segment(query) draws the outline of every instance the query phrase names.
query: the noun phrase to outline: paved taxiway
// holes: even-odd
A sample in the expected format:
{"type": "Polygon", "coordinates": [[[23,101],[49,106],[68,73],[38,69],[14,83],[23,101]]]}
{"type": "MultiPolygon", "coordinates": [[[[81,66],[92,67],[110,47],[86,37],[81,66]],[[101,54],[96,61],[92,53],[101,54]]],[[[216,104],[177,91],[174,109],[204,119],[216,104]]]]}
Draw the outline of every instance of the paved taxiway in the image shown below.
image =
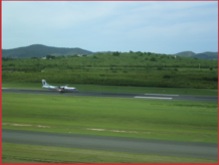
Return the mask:
{"type": "Polygon", "coordinates": [[[121,152],[125,152],[145,154],[151,154],[169,156],[190,157],[199,158],[203,158],[217,160],[217,144],[196,143],[186,142],[173,142],[154,140],[147,140],[127,138],[109,137],[100,136],[64,134],[36,132],[26,131],[9,130],[3,129],[2,134],[2,141],[4,142],[24,144],[43,145],[65,147],[79,148],[88,149],[93,149],[113,151],[121,152]]]}
{"type": "MultiPolygon", "coordinates": [[[[72,96],[86,96],[105,97],[116,97],[129,98],[144,99],[148,99],[167,100],[179,100],[198,101],[211,101],[216,102],[218,101],[218,97],[214,96],[198,96],[184,95],[180,95],[162,94],[151,94],[147,93],[143,94],[135,94],[117,93],[98,92],[76,92],[72,93],[64,93],[61,95],[72,96]]],[[[22,93],[41,94],[45,94],[60,95],[60,93],[56,91],[41,90],[27,89],[16,89],[8,88],[4,88],[3,87],[2,92],[18,93],[22,93]]]]}

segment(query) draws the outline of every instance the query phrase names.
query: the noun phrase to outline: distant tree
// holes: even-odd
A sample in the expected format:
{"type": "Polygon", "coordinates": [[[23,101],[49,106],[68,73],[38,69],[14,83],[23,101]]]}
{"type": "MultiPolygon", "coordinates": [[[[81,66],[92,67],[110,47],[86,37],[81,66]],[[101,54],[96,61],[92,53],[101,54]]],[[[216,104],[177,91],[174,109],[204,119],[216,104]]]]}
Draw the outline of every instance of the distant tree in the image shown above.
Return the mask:
{"type": "Polygon", "coordinates": [[[139,56],[142,56],[144,54],[140,51],[136,52],[139,56]]]}
{"type": "Polygon", "coordinates": [[[170,79],[172,77],[169,75],[164,75],[163,78],[166,79],[170,79]]]}
{"type": "Polygon", "coordinates": [[[158,66],[157,69],[158,70],[163,70],[163,67],[162,66],[158,66]]]}
{"type": "Polygon", "coordinates": [[[154,57],[150,58],[150,61],[156,61],[158,60],[154,57]]]}
{"type": "Polygon", "coordinates": [[[98,57],[94,55],[93,57],[94,59],[98,59],[98,57]]]}
{"type": "Polygon", "coordinates": [[[113,52],[113,56],[119,56],[120,54],[120,52],[113,52]]]}
{"type": "Polygon", "coordinates": [[[151,52],[147,52],[147,56],[148,54],[149,56],[153,54],[151,52]]]}
{"type": "Polygon", "coordinates": [[[55,59],[56,57],[52,55],[48,55],[47,54],[46,59],[55,59]]]}

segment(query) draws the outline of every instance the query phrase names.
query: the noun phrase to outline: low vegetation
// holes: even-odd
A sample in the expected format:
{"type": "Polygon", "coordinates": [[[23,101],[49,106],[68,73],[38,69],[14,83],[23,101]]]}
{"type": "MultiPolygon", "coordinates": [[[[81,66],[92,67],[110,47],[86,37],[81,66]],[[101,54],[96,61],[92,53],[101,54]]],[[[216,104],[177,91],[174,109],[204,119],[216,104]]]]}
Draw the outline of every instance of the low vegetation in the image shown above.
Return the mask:
{"type": "Polygon", "coordinates": [[[2,72],[3,82],[38,82],[43,78],[44,78],[51,82],[58,83],[81,84],[111,85],[122,86],[132,86],[155,87],[187,88],[194,88],[217,89],[217,61],[211,60],[204,60],[192,58],[178,57],[169,55],[155,54],[151,53],[133,52],[124,53],[118,52],[111,52],[107,53],[97,53],[90,55],[80,56],[76,55],[68,57],[61,57],[49,56],[45,59],[40,58],[18,59],[13,59],[3,58],[2,67],[2,72]]]}

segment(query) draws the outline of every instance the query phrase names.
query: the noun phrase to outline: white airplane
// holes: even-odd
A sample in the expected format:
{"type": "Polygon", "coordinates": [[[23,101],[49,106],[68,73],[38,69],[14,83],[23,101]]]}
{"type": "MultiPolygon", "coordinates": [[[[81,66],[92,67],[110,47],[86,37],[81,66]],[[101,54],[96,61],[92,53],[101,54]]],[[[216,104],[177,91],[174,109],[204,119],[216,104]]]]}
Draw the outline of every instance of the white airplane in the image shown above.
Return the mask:
{"type": "Polygon", "coordinates": [[[74,87],[68,87],[67,85],[63,86],[57,86],[49,85],[44,78],[43,80],[42,78],[42,88],[45,88],[46,89],[59,91],[60,93],[71,92],[78,92],[78,90],[74,87]]]}

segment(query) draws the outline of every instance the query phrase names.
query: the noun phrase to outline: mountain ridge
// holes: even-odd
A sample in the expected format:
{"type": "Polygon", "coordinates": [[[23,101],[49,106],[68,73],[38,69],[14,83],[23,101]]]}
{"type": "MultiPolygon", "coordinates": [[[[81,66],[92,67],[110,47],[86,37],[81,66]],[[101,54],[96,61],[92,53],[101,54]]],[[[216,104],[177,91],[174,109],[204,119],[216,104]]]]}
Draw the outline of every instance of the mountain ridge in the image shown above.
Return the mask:
{"type": "Polygon", "coordinates": [[[37,57],[44,57],[48,55],[59,56],[64,56],[80,54],[84,54],[89,55],[87,54],[92,54],[93,52],[83,49],[77,47],[75,48],[56,47],[43,45],[41,44],[34,44],[32,45],[21,47],[10,49],[2,49],[2,55],[3,57],[14,58],[20,58],[37,57]]]}
{"type": "MultiPolygon", "coordinates": [[[[9,49],[2,49],[2,57],[5,58],[29,58],[36,57],[41,58],[49,55],[56,56],[60,56],[79,55],[89,55],[94,53],[96,53],[91,51],[77,47],[73,48],[60,47],[48,46],[41,44],[32,44],[32,45],[21,47],[9,49]]],[[[185,57],[197,58],[201,59],[214,60],[218,60],[218,52],[209,52],[195,53],[191,51],[183,51],[172,55],[176,56],[185,57]]]]}
{"type": "Polygon", "coordinates": [[[181,52],[174,54],[175,56],[188,57],[202,59],[214,60],[218,60],[218,52],[212,52],[208,51],[200,53],[195,53],[191,51],[185,51],[181,52]]]}

